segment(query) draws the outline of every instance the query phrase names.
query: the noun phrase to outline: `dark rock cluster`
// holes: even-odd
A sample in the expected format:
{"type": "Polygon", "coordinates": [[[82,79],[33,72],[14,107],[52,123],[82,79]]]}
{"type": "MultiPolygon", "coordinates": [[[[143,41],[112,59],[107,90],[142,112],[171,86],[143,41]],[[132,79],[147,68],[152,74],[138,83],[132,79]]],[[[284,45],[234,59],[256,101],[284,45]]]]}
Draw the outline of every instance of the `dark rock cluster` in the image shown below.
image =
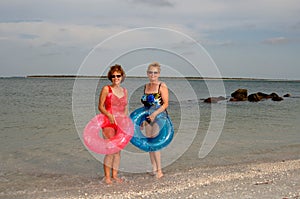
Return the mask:
{"type": "Polygon", "coordinates": [[[204,102],[209,103],[217,103],[219,101],[227,99],[226,98],[222,96],[218,96],[220,97],[210,97],[204,100],[204,102]]]}
{"type": "MultiPolygon", "coordinates": [[[[283,99],[283,97],[288,97],[292,96],[290,94],[286,94],[282,97],[281,97],[276,93],[267,94],[265,93],[259,92],[248,95],[248,93],[247,89],[237,89],[237,90],[232,93],[231,94],[231,99],[230,97],[229,101],[242,101],[257,102],[263,100],[270,99],[274,101],[282,101],[283,99]]],[[[206,99],[204,99],[204,102],[209,103],[217,103],[218,101],[225,100],[226,98],[221,96],[219,97],[210,97],[206,99]]]]}
{"type": "Polygon", "coordinates": [[[230,100],[231,101],[246,101],[248,100],[247,95],[248,97],[248,93],[247,89],[239,89],[237,90],[231,94],[232,99],[231,97],[230,100]]]}
{"type": "Polygon", "coordinates": [[[252,102],[256,102],[260,101],[264,99],[272,99],[274,101],[282,101],[283,99],[282,97],[278,96],[279,95],[275,93],[267,94],[260,92],[256,93],[254,93],[249,95],[248,97],[248,101],[252,102]]]}

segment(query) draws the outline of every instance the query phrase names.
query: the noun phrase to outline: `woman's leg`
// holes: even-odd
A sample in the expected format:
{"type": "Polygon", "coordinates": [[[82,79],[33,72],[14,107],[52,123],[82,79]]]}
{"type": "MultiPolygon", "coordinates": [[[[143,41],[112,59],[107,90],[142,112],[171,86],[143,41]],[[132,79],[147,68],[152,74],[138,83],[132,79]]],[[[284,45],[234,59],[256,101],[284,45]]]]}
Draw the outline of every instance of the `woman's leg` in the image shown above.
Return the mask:
{"type": "Polygon", "coordinates": [[[118,177],[118,173],[120,162],[120,152],[113,154],[113,158],[112,173],[112,178],[118,182],[121,183],[122,181],[123,180],[118,177]]]}
{"type": "Polygon", "coordinates": [[[111,155],[105,155],[104,160],[103,166],[105,178],[105,181],[107,184],[111,184],[112,183],[110,175],[110,171],[112,167],[113,157],[113,155],[109,154],[111,155]]]}
{"type": "MultiPolygon", "coordinates": [[[[153,174],[155,174],[157,178],[161,178],[163,175],[161,167],[161,155],[160,151],[157,151],[153,152],[149,152],[151,162],[153,171],[153,174]]],[[[146,136],[149,137],[155,137],[159,132],[159,126],[155,123],[151,125],[146,125],[146,136]]]]}
{"type": "MultiPolygon", "coordinates": [[[[152,167],[152,173],[155,175],[157,168],[155,159],[154,152],[149,152],[149,155],[152,167]]],[[[146,136],[150,138],[154,137],[153,132],[152,125],[151,125],[147,123],[145,125],[145,130],[146,136]]]]}
{"type": "Polygon", "coordinates": [[[157,178],[161,178],[163,175],[161,167],[161,152],[159,151],[154,151],[156,152],[152,152],[154,153],[154,157],[156,165],[156,171],[157,169],[156,176],[157,178]]]}
{"type": "MultiPolygon", "coordinates": [[[[111,179],[110,172],[113,167],[114,154],[108,154],[110,155],[105,155],[104,160],[103,166],[105,178],[105,182],[108,184],[110,184],[112,183],[111,179]]],[[[113,128],[109,127],[107,128],[103,128],[103,135],[104,139],[109,139],[115,135],[115,130],[113,128]]]]}
{"type": "Polygon", "coordinates": [[[149,152],[150,159],[152,167],[152,174],[155,175],[157,171],[157,167],[155,157],[154,152],[149,152]]]}

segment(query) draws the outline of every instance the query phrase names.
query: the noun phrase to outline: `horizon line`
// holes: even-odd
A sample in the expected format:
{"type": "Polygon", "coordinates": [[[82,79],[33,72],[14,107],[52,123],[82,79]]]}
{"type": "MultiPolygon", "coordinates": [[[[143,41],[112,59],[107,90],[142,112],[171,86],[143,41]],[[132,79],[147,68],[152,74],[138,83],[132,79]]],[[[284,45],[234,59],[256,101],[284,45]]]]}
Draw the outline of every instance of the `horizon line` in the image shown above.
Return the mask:
{"type": "MultiPolygon", "coordinates": [[[[300,81],[300,79],[293,79],[273,78],[264,78],[244,77],[209,77],[189,76],[184,76],[180,77],[176,76],[160,76],[161,78],[174,79],[187,79],[191,80],[195,79],[196,80],[255,80],[282,81],[300,81]]],[[[25,76],[16,76],[4,77],[0,76],[0,78],[107,78],[107,76],[103,76],[83,75],[27,75],[25,76]]],[[[126,78],[147,78],[147,76],[126,76],[126,78]]]]}

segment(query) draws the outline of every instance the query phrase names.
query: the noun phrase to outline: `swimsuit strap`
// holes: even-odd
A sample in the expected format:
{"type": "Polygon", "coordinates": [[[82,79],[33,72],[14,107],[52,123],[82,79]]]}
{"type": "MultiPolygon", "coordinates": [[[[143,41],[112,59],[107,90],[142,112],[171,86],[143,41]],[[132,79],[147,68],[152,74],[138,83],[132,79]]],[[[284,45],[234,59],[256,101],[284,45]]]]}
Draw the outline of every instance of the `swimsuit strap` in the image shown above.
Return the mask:
{"type": "MultiPolygon", "coordinates": [[[[160,82],[158,89],[158,93],[160,94],[160,88],[162,83],[160,82]]],[[[148,84],[145,84],[144,87],[144,93],[145,95],[146,85],[148,84]]]]}
{"type": "Polygon", "coordinates": [[[162,83],[160,82],[158,89],[158,93],[160,94],[160,88],[162,83]]]}

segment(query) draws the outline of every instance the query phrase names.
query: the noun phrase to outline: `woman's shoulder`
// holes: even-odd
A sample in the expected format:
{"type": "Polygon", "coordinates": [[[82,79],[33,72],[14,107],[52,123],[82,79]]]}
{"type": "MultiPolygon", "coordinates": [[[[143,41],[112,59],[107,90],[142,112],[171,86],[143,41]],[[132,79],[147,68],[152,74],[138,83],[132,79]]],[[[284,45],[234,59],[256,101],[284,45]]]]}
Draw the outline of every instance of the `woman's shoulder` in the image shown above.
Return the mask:
{"type": "Polygon", "coordinates": [[[167,88],[167,84],[166,83],[161,81],[160,84],[159,82],[160,87],[164,87],[167,88]]]}
{"type": "Polygon", "coordinates": [[[102,87],[102,92],[108,93],[111,88],[110,85],[106,85],[102,87]]]}

